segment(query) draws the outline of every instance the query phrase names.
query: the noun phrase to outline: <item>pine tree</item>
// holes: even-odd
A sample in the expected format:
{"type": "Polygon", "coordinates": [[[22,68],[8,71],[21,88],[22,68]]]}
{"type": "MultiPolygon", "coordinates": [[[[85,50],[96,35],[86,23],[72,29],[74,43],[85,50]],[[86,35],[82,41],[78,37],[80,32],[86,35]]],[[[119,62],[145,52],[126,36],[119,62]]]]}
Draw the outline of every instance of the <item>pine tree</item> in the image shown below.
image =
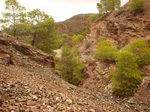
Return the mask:
{"type": "Polygon", "coordinates": [[[99,10],[99,14],[102,14],[109,13],[120,8],[121,3],[120,0],[100,0],[100,3],[97,3],[97,9],[99,10]]]}
{"type": "Polygon", "coordinates": [[[138,70],[138,65],[136,64],[135,59],[132,53],[131,53],[127,51],[123,50],[123,51],[119,53],[117,57],[117,61],[116,66],[117,66],[112,73],[113,77],[112,75],[111,84],[112,82],[111,87],[112,89],[115,94],[121,96],[127,96],[132,95],[138,90],[138,86],[142,81],[141,73],[139,69],[138,70]]]}
{"type": "Polygon", "coordinates": [[[58,34],[58,33],[55,29],[55,23],[52,17],[51,17],[46,20],[38,23],[37,25],[38,27],[36,29],[36,34],[37,34],[34,41],[34,45],[38,48],[45,52],[50,54],[51,53],[52,53],[54,49],[58,48],[61,43],[61,38],[58,34]]]}
{"type": "Polygon", "coordinates": [[[83,35],[74,35],[72,41],[75,45],[76,44],[83,38],[83,35]]]}
{"type": "Polygon", "coordinates": [[[131,43],[125,47],[127,51],[128,50],[130,52],[132,52],[136,60],[136,63],[139,65],[147,65],[150,61],[150,52],[149,43],[142,38],[138,38],[138,39],[131,43]]]}
{"type": "Polygon", "coordinates": [[[83,65],[79,59],[80,58],[75,57],[71,50],[71,47],[67,44],[65,44],[62,48],[62,55],[60,63],[61,63],[60,70],[62,71],[62,75],[65,80],[72,84],[77,85],[83,80],[83,75],[84,77],[83,70],[84,69],[83,65]]]}
{"type": "Polygon", "coordinates": [[[19,24],[23,22],[23,16],[25,15],[24,12],[26,10],[25,7],[24,7],[20,5],[19,4],[17,1],[18,0],[6,0],[5,2],[6,6],[5,9],[9,12],[6,12],[2,13],[4,19],[0,19],[0,21],[1,23],[7,23],[8,25],[7,27],[6,24],[5,25],[5,26],[3,25],[2,27],[5,32],[10,34],[11,35],[16,36],[17,30],[19,27],[17,27],[19,24]]]}
{"type": "Polygon", "coordinates": [[[61,38],[55,28],[55,22],[53,18],[44,12],[39,9],[35,9],[29,12],[27,12],[28,22],[29,32],[30,30],[29,34],[33,37],[32,44],[32,46],[34,46],[40,49],[45,52],[50,54],[52,53],[54,49],[58,48],[62,42],[61,38]]]}
{"type": "Polygon", "coordinates": [[[111,60],[115,60],[117,56],[118,49],[117,51],[117,49],[113,44],[112,45],[110,41],[102,39],[103,40],[101,40],[98,42],[96,52],[94,54],[95,58],[100,59],[111,60]]]}
{"type": "Polygon", "coordinates": [[[132,12],[136,14],[137,13],[138,13],[142,12],[145,8],[145,1],[143,0],[130,0],[129,7],[131,11],[132,12]]]}

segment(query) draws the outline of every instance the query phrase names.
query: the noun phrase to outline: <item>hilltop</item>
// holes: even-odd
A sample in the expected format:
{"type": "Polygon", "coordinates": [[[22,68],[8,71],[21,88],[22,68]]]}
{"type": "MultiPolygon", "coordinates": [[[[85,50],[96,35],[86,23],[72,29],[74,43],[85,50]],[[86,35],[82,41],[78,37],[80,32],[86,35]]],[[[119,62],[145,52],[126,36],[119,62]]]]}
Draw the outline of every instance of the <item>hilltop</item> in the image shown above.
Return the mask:
{"type": "Polygon", "coordinates": [[[78,14],[80,15],[76,15],[66,20],[61,22],[57,22],[56,24],[56,28],[61,36],[63,34],[65,33],[69,35],[72,35],[73,32],[77,34],[82,34],[82,28],[85,27],[89,27],[89,23],[88,18],[90,15],[91,14],[78,14]]]}

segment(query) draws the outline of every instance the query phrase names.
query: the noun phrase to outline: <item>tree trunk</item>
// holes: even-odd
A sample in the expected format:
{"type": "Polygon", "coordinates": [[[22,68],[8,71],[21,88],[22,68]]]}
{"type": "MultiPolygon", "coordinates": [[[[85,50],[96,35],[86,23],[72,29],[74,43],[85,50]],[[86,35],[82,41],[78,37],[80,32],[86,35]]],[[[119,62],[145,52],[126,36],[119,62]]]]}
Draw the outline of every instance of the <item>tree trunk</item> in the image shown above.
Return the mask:
{"type": "Polygon", "coordinates": [[[15,38],[16,34],[16,29],[14,29],[14,35],[13,35],[15,38]]]}
{"type": "Polygon", "coordinates": [[[36,45],[35,44],[36,33],[33,34],[32,46],[36,45]]]}

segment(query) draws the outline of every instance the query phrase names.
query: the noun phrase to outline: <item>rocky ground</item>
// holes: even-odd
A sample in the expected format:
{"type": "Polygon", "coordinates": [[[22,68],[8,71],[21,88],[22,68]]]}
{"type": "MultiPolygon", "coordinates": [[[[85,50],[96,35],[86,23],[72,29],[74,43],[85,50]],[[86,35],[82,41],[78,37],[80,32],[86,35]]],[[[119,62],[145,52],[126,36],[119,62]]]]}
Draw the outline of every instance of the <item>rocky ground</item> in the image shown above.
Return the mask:
{"type": "Polygon", "coordinates": [[[128,4],[126,4],[119,10],[102,16],[98,19],[90,26],[88,31],[82,40],[72,48],[75,49],[79,49],[81,54],[80,58],[84,64],[85,68],[85,72],[86,76],[84,81],[80,85],[81,88],[85,88],[90,91],[97,93],[102,96],[117,103],[134,111],[145,112],[149,112],[150,110],[150,87],[149,89],[150,81],[150,64],[146,66],[139,67],[142,73],[143,81],[143,82],[139,88],[138,92],[134,95],[130,97],[126,98],[119,98],[115,97],[110,89],[109,90],[111,76],[110,71],[116,66],[115,62],[111,62],[102,60],[96,60],[93,55],[96,50],[97,44],[101,38],[108,40],[118,48],[118,50],[122,50],[124,47],[138,38],[143,38],[149,42],[150,42],[150,21],[149,23],[150,17],[150,2],[149,0],[145,0],[145,10],[141,13],[134,15],[131,13],[129,9],[128,4]]]}
{"type": "Polygon", "coordinates": [[[78,87],[72,85],[64,81],[61,76],[58,72],[54,70],[55,63],[54,62],[53,56],[46,54],[39,50],[31,46],[24,43],[21,39],[12,37],[0,31],[0,112],[150,112],[150,65],[146,66],[143,66],[139,68],[142,72],[143,80],[142,84],[141,84],[137,93],[130,97],[121,98],[115,96],[109,88],[111,75],[109,71],[110,69],[115,67],[115,63],[107,61],[101,60],[96,61],[93,57],[93,53],[96,48],[96,44],[101,37],[105,38],[109,40],[119,48],[121,48],[125,45],[137,38],[142,37],[149,40],[149,17],[150,11],[148,10],[150,5],[149,0],[145,0],[146,2],[146,8],[144,12],[136,16],[132,16],[128,9],[127,5],[124,6],[123,11],[114,12],[110,14],[105,15],[93,24],[91,26],[88,32],[82,41],[74,47],[79,49],[81,53],[81,59],[85,66],[85,70],[86,78],[82,84],[78,87]],[[91,46],[86,46],[89,44],[91,46]]]}
{"type": "Polygon", "coordinates": [[[96,92],[89,91],[85,89],[79,88],[68,83],[63,80],[60,76],[54,69],[54,64],[53,57],[44,53],[41,51],[22,42],[19,38],[15,38],[8,35],[0,31],[0,111],[5,112],[44,112],[56,112],[60,111],[67,112],[115,112],[125,111],[128,110],[132,112],[133,110],[113,101],[110,99],[104,97],[100,94],[96,92]]]}

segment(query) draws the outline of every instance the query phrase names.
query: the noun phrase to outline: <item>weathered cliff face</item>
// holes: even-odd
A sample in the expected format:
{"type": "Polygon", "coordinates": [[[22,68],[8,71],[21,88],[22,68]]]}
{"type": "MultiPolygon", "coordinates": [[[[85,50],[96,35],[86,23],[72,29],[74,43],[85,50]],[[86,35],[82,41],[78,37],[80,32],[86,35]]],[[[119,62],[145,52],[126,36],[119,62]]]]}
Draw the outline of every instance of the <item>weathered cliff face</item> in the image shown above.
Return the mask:
{"type": "Polygon", "coordinates": [[[72,35],[73,32],[77,34],[82,34],[82,28],[85,27],[89,27],[89,23],[88,18],[90,15],[91,14],[81,14],[74,16],[69,19],[66,20],[62,22],[57,22],[56,24],[56,28],[61,36],[63,34],[65,33],[69,35],[72,35]]]}
{"type": "Polygon", "coordinates": [[[115,67],[115,63],[107,61],[101,60],[95,60],[93,54],[95,52],[97,45],[98,41],[102,38],[104,38],[111,41],[118,49],[121,49],[126,45],[140,37],[145,38],[148,42],[150,39],[150,8],[150,2],[149,0],[145,0],[145,11],[139,14],[135,15],[132,14],[129,9],[128,4],[125,5],[118,11],[113,12],[109,14],[106,14],[101,17],[90,26],[88,31],[84,38],[76,45],[72,49],[78,48],[81,52],[81,57],[80,57],[85,66],[86,79],[84,81],[80,86],[81,88],[85,88],[92,91],[96,92],[108,98],[113,100],[115,99],[117,103],[124,104],[128,102],[128,108],[132,108],[134,112],[137,109],[139,111],[146,111],[146,112],[150,111],[149,109],[150,99],[149,100],[150,95],[150,91],[149,87],[150,81],[150,71],[149,66],[144,66],[139,69],[141,69],[143,78],[144,78],[139,90],[135,95],[129,98],[125,98],[121,99],[114,98],[114,96],[112,92],[109,88],[110,81],[111,77],[110,70],[115,67]],[[145,107],[141,105],[144,103],[145,107]]]}
{"type": "Polygon", "coordinates": [[[10,64],[14,65],[21,66],[25,64],[25,60],[28,61],[26,60],[31,60],[44,65],[48,65],[49,67],[54,68],[55,65],[54,64],[53,56],[47,54],[31,46],[26,44],[20,39],[19,38],[17,39],[0,31],[0,63],[6,65],[12,65],[10,64]],[[8,61],[5,61],[6,60],[8,61]]]}
{"type": "Polygon", "coordinates": [[[90,41],[91,45],[88,50],[91,52],[95,51],[97,42],[98,42],[100,38],[105,38],[109,40],[115,45],[119,48],[121,48],[123,47],[134,40],[140,37],[142,37],[146,39],[149,39],[150,37],[150,12],[149,10],[150,4],[148,0],[145,0],[146,6],[145,11],[139,14],[135,15],[132,14],[129,9],[127,4],[124,6],[118,11],[112,12],[114,13],[104,15],[96,21],[91,25],[88,32],[84,38],[76,47],[77,49],[78,47],[81,51],[86,52],[84,48],[85,44],[90,41]]]}

